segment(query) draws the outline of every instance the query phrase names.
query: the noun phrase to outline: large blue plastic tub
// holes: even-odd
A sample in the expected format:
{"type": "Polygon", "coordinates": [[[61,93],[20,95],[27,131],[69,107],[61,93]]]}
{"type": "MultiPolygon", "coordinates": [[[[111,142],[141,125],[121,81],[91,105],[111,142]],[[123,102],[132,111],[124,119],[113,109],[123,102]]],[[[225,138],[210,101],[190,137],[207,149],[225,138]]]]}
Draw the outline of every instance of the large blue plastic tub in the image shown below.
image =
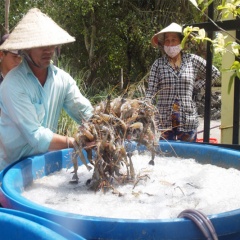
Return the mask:
{"type": "Polygon", "coordinates": [[[83,238],[60,225],[56,223],[50,221],[44,218],[33,215],[15,210],[0,208],[0,240],[17,240],[22,239],[31,240],[29,239],[36,240],[85,240],[83,238]]]}
{"type": "MultiPolygon", "coordinates": [[[[203,234],[192,221],[184,218],[167,219],[147,220],[136,219],[138,220],[110,218],[105,218],[92,216],[92,217],[58,211],[41,206],[30,201],[21,196],[24,187],[31,183],[36,177],[41,177],[69,166],[70,160],[70,154],[69,150],[63,150],[27,158],[11,166],[2,172],[2,184],[0,194],[0,200],[4,207],[16,209],[43,217],[55,222],[73,231],[87,239],[112,239],[135,240],[142,239],[146,240],[165,239],[191,240],[196,239],[204,239],[203,234]]],[[[187,158],[194,158],[203,164],[208,163],[227,168],[231,167],[240,169],[240,152],[215,146],[193,143],[183,143],[173,142],[169,143],[161,142],[160,147],[161,151],[170,156],[176,154],[180,157],[187,158]]],[[[218,236],[219,240],[229,240],[240,239],[240,209],[235,209],[237,210],[211,215],[208,216],[213,224],[218,236]]],[[[129,149],[135,149],[137,145],[132,145],[129,149]]]]}

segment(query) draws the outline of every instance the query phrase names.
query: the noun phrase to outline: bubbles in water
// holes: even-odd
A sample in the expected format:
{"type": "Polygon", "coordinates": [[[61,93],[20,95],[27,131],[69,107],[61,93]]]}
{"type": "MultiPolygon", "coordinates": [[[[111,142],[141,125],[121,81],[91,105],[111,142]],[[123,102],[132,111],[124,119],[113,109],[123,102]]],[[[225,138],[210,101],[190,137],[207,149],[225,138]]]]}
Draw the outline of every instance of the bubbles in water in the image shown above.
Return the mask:
{"type": "Polygon", "coordinates": [[[240,174],[238,170],[232,168],[228,169],[221,168],[210,164],[202,165],[198,163],[193,159],[182,159],[174,157],[155,157],[155,167],[148,164],[150,157],[149,155],[139,155],[135,154],[132,158],[136,175],[143,176],[137,183],[132,182],[122,185],[116,186],[117,190],[124,195],[120,198],[110,190],[104,194],[102,191],[94,192],[88,189],[85,183],[88,179],[92,177],[92,171],[87,171],[85,166],[80,166],[78,171],[80,180],[79,184],[68,184],[72,176],[71,169],[64,169],[34,181],[32,185],[26,188],[22,195],[26,198],[43,206],[61,211],[91,216],[132,219],[152,219],[175,218],[182,211],[189,208],[200,210],[207,215],[224,212],[236,209],[240,207],[240,185],[234,183],[239,182],[240,174]]]}

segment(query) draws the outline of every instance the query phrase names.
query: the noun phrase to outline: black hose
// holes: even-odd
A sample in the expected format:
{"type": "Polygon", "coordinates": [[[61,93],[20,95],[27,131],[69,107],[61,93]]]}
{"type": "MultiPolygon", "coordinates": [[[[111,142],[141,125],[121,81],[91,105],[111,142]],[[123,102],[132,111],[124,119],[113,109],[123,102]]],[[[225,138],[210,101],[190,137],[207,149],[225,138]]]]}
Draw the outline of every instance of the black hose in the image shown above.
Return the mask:
{"type": "MultiPolygon", "coordinates": [[[[217,125],[209,128],[210,130],[221,126],[222,125],[217,125]]],[[[201,130],[196,133],[198,134],[204,132],[204,130],[201,130]]]]}
{"type": "Polygon", "coordinates": [[[201,231],[207,240],[218,240],[218,238],[216,232],[212,223],[206,215],[199,211],[194,209],[188,209],[183,211],[178,215],[178,219],[179,218],[183,217],[188,218],[194,222],[201,231]]]}
{"type": "Polygon", "coordinates": [[[184,213],[180,216],[183,217],[187,218],[193,221],[201,231],[206,239],[208,240],[212,240],[211,236],[208,230],[207,228],[206,230],[206,228],[200,218],[199,218],[195,215],[188,213],[184,213]]]}

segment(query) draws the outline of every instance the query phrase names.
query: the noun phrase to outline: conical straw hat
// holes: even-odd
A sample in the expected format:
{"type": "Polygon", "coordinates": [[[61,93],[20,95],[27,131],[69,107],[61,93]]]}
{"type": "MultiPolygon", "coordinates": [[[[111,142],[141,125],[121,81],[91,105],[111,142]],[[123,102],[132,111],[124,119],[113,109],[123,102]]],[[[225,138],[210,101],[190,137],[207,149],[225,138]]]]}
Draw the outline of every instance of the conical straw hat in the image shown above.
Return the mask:
{"type": "Polygon", "coordinates": [[[36,8],[31,8],[27,13],[22,19],[16,26],[11,33],[8,39],[0,46],[0,50],[19,50],[39,47],[59,45],[76,41],[75,38],[71,36],[64,30],[53,21],[53,20],[36,8]]]}
{"type": "Polygon", "coordinates": [[[151,40],[152,46],[154,47],[158,47],[159,43],[161,45],[163,45],[164,37],[164,33],[169,32],[183,33],[182,32],[182,28],[179,24],[175,23],[171,23],[170,25],[163,29],[159,32],[154,35],[151,40]]]}

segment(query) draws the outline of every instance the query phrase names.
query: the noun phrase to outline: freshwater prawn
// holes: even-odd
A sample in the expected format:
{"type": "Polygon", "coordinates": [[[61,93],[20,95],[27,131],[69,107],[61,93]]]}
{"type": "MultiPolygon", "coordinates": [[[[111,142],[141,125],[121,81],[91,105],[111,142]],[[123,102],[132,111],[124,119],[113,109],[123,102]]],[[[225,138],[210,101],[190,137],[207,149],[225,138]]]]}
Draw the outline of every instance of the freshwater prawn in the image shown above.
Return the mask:
{"type": "Polygon", "coordinates": [[[155,119],[156,110],[155,106],[144,100],[120,98],[111,99],[111,96],[108,96],[106,101],[104,101],[95,106],[92,118],[88,121],[79,126],[75,139],[73,158],[72,158],[74,170],[72,180],[74,182],[78,182],[79,178],[77,173],[78,167],[78,163],[77,158],[80,157],[80,159],[89,171],[93,170],[92,178],[87,181],[88,188],[97,191],[101,189],[111,189],[116,192],[112,184],[115,179],[118,183],[123,179],[128,181],[132,181],[136,178],[133,164],[131,158],[131,154],[126,151],[125,144],[126,141],[136,141],[140,145],[145,145],[147,149],[151,152],[151,159],[149,163],[153,165],[159,138],[159,134],[155,125],[155,119]],[[91,166],[87,163],[87,160],[82,151],[86,150],[88,159],[91,166]],[[85,148],[88,142],[94,142],[93,146],[85,148]],[[121,171],[123,165],[126,170],[125,173],[121,171]],[[94,158],[92,153],[92,152],[94,152],[94,158]]]}

